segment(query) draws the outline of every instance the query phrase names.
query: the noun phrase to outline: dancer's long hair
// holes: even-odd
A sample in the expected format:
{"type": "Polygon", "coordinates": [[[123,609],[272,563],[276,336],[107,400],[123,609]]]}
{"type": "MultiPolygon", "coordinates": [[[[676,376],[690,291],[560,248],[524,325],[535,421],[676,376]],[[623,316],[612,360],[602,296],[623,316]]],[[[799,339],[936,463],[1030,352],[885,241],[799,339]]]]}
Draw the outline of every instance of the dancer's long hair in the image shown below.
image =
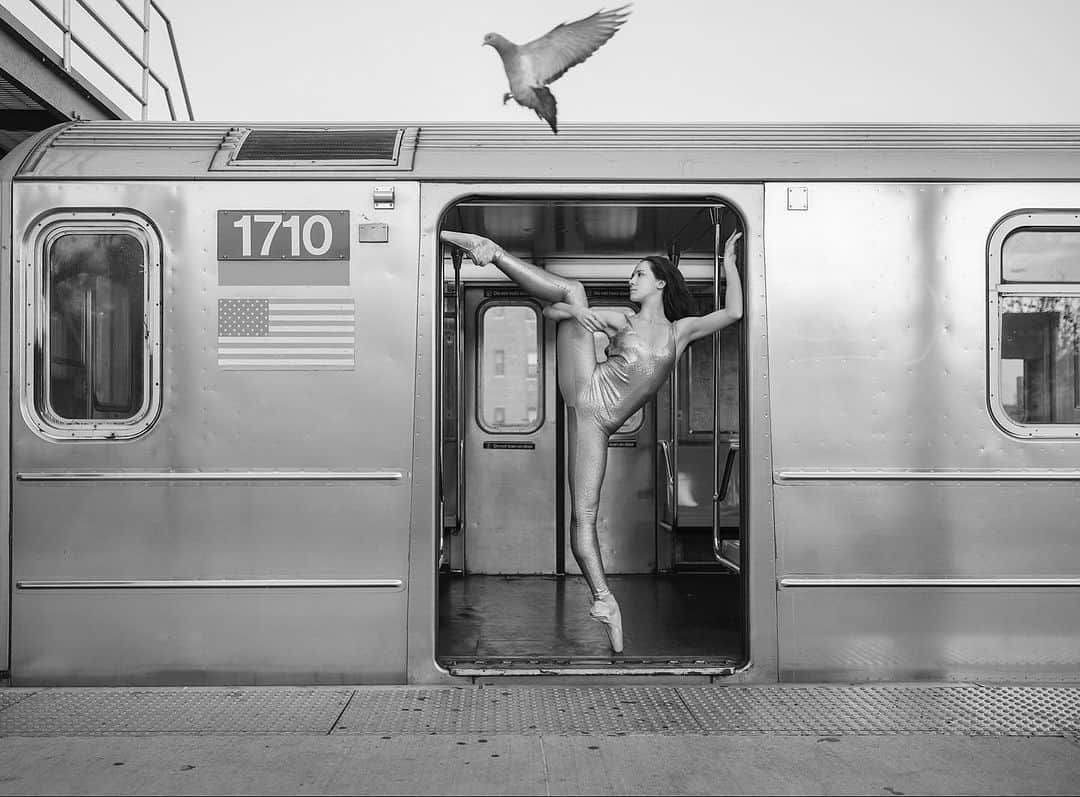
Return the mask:
{"type": "Polygon", "coordinates": [[[642,259],[649,264],[655,278],[666,283],[663,289],[662,298],[665,315],[669,321],[673,322],[681,318],[698,314],[698,309],[696,301],[690,293],[682,274],[675,266],[670,259],[664,256],[654,255],[642,259]]]}

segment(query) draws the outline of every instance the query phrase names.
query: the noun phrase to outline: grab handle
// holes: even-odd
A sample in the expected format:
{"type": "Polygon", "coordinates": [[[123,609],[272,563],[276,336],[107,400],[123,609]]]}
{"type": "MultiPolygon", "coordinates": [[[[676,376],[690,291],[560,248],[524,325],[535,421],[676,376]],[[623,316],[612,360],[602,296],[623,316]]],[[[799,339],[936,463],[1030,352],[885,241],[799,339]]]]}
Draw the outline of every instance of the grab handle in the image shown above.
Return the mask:
{"type": "Polygon", "coordinates": [[[678,508],[678,498],[672,452],[671,450],[672,446],[671,442],[662,439],[659,443],[663,457],[667,482],[667,489],[666,494],[670,507],[670,514],[671,520],[670,525],[673,530],[677,528],[678,508]]]}
{"type": "Polygon", "coordinates": [[[719,512],[719,505],[725,501],[728,493],[734,470],[735,459],[739,451],[739,439],[730,440],[720,485],[714,500],[713,548],[714,556],[721,563],[727,565],[729,561],[722,555],[722,548],[723,542],[720,536],[720,525],[715,519],[719,512]]]}

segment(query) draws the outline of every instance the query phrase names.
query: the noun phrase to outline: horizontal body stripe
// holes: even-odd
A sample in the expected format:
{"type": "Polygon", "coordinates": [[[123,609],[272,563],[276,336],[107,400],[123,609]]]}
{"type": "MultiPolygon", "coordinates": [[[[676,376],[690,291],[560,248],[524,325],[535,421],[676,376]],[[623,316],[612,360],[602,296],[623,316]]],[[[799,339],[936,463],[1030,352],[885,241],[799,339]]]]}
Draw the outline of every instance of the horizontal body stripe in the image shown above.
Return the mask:
{"type": "Polygon", "coordinates": [[[850,587],[873,588],[1006,588],[1080,588],[1080,577],[885,577],[784,576],[777,581],[779,588],[841,588],[850,587]]]}
{"type": "Polygon", "coordinates": [[[798,470],[778,470],[774,478],[780,482],[803,481],[892,481],[901,480],[936,481],[1047,481],[1067,481],[1080,480],[1080,469],[1025,469],[979,470],[947,469],[933,470],[905,469],[849,470],[802,469],[798,470]]]}
{"type": "Polygon", "coordinates": [[[393,470],[351,471],[320,471],[314,470],[292,471],[171,471],[158,470],[137,471],[52,471],[18,472],[15,479],[22,481],[280,481],[330,480],[335,481],[398,481],[404,478],[404,472],[393,470]]]}
{"type": "Polygon", "coordinates": [[[402,580],[398,579],[144,579],[140,580],[95,580],[19,581],[15,583],[18,590],[92,589],[197,589],[220,588],[365,588],[397,589],[403,586],[402,580]]]}

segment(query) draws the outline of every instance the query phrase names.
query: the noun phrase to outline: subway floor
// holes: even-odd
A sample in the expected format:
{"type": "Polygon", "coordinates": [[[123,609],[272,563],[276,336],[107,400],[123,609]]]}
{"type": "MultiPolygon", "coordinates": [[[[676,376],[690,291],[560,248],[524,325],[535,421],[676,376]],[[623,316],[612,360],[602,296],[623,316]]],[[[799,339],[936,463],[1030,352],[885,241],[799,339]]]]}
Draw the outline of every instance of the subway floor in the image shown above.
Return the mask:
{"type": "Polygon", "coordinates": [[[438,655],[441,660],[467,661],[471,659],[600,659],[627,662],[649,660],[683,660],[735,664],[742,655],[742,603],[740,577],[721,572],[609,576],[609,584],[620,603],[624,627],[624,652],[618,656],[611,653],[603,627],[589,618],[590,594],[581,576],[529,576],[463,575],[440,573],[438,655]]]}

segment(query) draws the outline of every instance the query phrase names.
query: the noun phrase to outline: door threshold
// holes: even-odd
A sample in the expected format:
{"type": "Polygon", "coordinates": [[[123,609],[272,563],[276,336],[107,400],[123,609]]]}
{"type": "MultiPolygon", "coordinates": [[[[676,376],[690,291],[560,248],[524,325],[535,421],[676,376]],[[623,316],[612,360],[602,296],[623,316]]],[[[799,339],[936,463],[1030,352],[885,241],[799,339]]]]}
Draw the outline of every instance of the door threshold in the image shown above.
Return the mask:
{"type": "Polygon", "coordinates": [[[564,658],[529,657],[468,658],[459,657],[441,660],[440,664],[453,675],[469,677],[502,675],[509,676],[564,675],[696,675],[722,676],[735,674],[739,668],[738,661],[729,657],[610,657],[587,657],[564,658]]]}

